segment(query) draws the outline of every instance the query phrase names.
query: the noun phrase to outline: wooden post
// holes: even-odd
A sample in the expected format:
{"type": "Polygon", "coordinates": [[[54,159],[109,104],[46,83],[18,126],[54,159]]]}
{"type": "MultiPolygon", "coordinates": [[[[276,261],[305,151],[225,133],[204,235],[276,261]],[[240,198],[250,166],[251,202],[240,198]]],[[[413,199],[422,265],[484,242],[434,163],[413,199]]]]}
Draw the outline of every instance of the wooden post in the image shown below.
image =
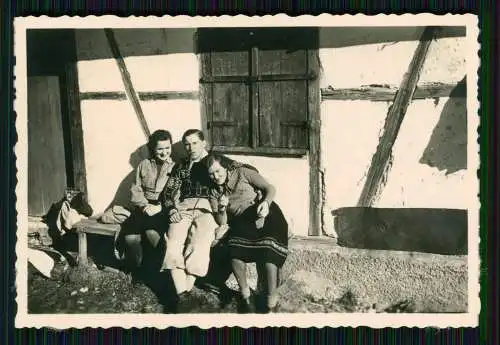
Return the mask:
{"type": "Polygon", "coordinates": [[[133,86],[129,73],[124,60],[121,54],[115,37],[112,29],[105,29],[106,34],[110,48],[117,63],[124,83],[127,96],[131,102],[135,112],[138,118],[144,133],[146,137],[149,137],[150,131],[148,126],[141,106],[139,101],[139,97],[133,86]]]}
{"type": "Polygon", "coordinates": [[[85,161],[85,156],[81,109],[80,104],[78,74],[76,62],[68,62],[65,67],[65,72],[64,76],[67,99],[69,131],[71,152],[73,179],[73,187],[83,192],[87,195],[87,185],[85,161]]]}
{"type": "Polygon", "coordinates": [[[250,140],[252,149],[256,149],[259,145],[260,138],[259,109],[259,83],[256,81],[259,76],[259,48],[254,45],[251,49],[250,60],[251,62],[250,75],[252,82],[250,82],[250,101],[251,105],[250,122],[251,136],[250,140]]]}
{"type": "MultiPolygon", "coordinates": [[[[323,203],[322,195],[321,162],[320,154],[321,150],[320,96],[319,77],[308,82],[308,96],[309,132],[309,194],[310,198],[309,205],[309,229],[308,234],[311,236],[320,236],[322,231],[322,225],[321,218],[323,203]]],[[[313,71],[318,75],[319,67],[317,53],[317,49],[309,49],[307,59],[308,71],[313,71]]]]}
{"type": "Polygon", "coordinates": [[[78,234],[78,245],[79,249],[78,258],[78,265],[83,266],[89,265],[88,264],[87,241],[87,234],[83,231],[79,231],[78,234]]]}
{"type": "MultiPolygon", "coordinates": [[[[209,145],[213,145],[214,139],[212,136],[212,128],[208,125],[213,119],[213,84],[205,84],[200,82],[199,85],[200,90],[199,97],[201,104],[201,118],[202,130],[206,135],[209,142],[209,145]]],[[[212,76],[211,57],[210,52],[200,52],[200,76],[212,76]]]]}
{"type": "Polygon", "coordinates": [[[432,27],[427,27],[424,31],[408,69],[395,96],[394,101],[388,112],[384,128],[384,132],[379,142],[376,152],[373,157],[361,195],[358,202],[358,206],[363,207],[371,207],[377,192],[381,184],[385,169],[391,155],[393,146],[398,134],[399,130],[407,109],[413,97],[428,50],[432,40],[436,32],[436,28],[432,27]]]}

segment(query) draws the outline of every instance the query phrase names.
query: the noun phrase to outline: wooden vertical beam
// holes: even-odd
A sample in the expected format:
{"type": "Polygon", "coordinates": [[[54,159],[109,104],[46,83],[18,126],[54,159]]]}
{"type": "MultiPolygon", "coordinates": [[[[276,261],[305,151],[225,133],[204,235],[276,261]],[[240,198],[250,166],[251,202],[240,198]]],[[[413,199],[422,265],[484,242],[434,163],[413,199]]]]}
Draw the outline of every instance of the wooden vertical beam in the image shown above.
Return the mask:
{"type": "MultiPolygon", "coordinates": [[[[202,121],[202,129],[208,138],[209,142],[212,147],[214,141],[212,137],[213,127],[208,125],[213,119],[213,92],[214,84],[199,83],[200,93],[202,121]]],[[[208,51],[201,51],[200,54],[201,73],[201,77],[210,76],[212,75],[211,58],[211,53],[208,51]]]]}
{"type": "Polygon", "coordinates": [[[141,127],[146,137],[147,137],[151,134],[148,126],[141,106],[139,101],[139,97],[133,86],[128,69],[127,68],[124,60],[120,52],[114,33],[112,29],[104,29],[110,48],[119,68],[121,75],[124,84],[127,97],[131,102],[135,112],[141,125],[141,127]]]}
{"type": "Polygon", "coordinates": [[[78,256],[78,265],[83,266],[87,266],[88,264],[87,242],[87,235],[85,232],[81,231],[79,232],[78,233],[78,245],[79,249],[78,256]]]}
{"type": "MultiPolygon", "coordinates": [[[[309,134],[309,195],[310,199],[309,204],[309,227],[308,234],[311,236],[320,236],[322,231],[321,216],[322,207],[323,199],[322,201],[321,164],[320,158],[321,146],[320,97],[319,77],[308,82],[308,106],[309,134]]],[[[317,53],[317,49],[307,49],[307,64],[309,71],[313,71],[319,74],[319,66],[317,53]]]]}
{"type": "Polygon", "coordinates": [[[407,109],[413,97],[420,75],[428,50],[437,29],[433,27],[427,27],[424,31],[420,40],[408,69],[395,96],[394,101],[388,112],[384,128],[384,132],[379,142],[376,152],[373,157],[361,195],[358,202],[358,206],[363,207],[370,207],[373,203],[382,181],[385,169],[391,155],[393,147],[407,109]]]}
{"type": "Polygon", "coordinates": [[[77,63],[73,61],[66,64],[64,76],[67,101],[67,115],[69,130],[69,139],[72,173],[73,176],[72,181],[73,187],[83,192],[87,195],[87,185],[85,159],[84,141],[82,123],[82,117],[80,103],[80,97],[78,77],[77,63]]]}
{"type": "Polygon", "coordinates": [[[59,53],[59,66],[58,74],[60,78],[61,106],[63,121],[67,177],[68,177],[67,186],[77,189],[88,195],[86,172],[84,142],[82,123],[81,104],[77,63],[76,30],[65,30],[64,35],[59,40],[64,43],[64,48],[59,53]]]}
{"type": "Polygon", "coordinates": [[[259,52],[258,47],[254,46],[251,49],[251,57],[250,55],[251,67],[250,74],[254,79],[251,78],[252,82],[250,84],[250,92],[251,106],[250,121],[251,147],[255,149],[259,144],[260,138],[259,107],[259,85],[257,79],[255,78],[259,76],[259,52]]]}

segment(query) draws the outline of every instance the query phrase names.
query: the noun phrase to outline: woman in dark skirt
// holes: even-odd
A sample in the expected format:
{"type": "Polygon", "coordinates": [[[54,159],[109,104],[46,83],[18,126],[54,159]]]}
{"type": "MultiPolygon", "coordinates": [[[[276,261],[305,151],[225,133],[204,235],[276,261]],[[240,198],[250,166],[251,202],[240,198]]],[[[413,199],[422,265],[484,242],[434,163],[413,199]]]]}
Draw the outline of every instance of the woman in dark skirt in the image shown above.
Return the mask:
{"type": "Polygon", "coordinates": [[[275,194],[275,188],[270,184],[255,170],[227,158],[221,155],[211,154],[207,160],[210,177],[214,183],[210,193],[210,200],[215,219],[222,229],[226,224],[230,227],[227,236],[227,240],[233,271],[240,288],[242,311],[248,313],[254,310],[251,300],[251,292],[247,282],[246,273],[246,263],[255,262],[260,273],[265,273],[267,291],[267,309],[270,313],[276,310],[277,299],[278,270],[283,266],[288,254],[288,225],[279,206],[273,202],[275,194]],[[261,191],[262,196],[258,197],[261,191]]]}

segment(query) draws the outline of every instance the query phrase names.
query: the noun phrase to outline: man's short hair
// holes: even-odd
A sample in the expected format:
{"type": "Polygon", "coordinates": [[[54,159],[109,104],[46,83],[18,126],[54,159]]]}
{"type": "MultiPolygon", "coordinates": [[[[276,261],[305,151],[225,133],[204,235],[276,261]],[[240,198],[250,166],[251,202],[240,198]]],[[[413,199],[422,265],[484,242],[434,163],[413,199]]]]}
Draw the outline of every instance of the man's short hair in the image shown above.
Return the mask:
{"type": "Polygon", "coordinates": [[[182,139],[183,144],[188,136],[194,135],[192,134],[197,134],[200,140],[204,141],[205,139],[204,133],[201,130],[197,129],[189,129],[183,134],[182,139]]]}

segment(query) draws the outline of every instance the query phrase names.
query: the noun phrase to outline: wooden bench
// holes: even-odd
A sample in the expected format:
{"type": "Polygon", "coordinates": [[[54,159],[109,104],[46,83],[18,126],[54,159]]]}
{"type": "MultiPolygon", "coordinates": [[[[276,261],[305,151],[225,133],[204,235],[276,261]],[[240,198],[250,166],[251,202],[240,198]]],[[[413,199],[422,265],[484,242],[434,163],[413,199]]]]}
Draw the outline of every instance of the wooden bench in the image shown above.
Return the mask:
{"type": "MultiPolygon", "coordinates": [[[[94,234],[111,237],[115,237],[115,236],[120,229],[120,224],[105,224],[100,222],[93,218],[81,220],[81,221],[74,225],[75,230],[78,235],[78,265],[88,265],[87,235],[88,234],[94,234]]],[[[213,245],[219,241],[215,240],[213,243],[213,245]]]]}
{"type": "Polygon", "coordinates": [[[120,224],[108,224],[100,223],[95,219],[89,218],[91,219],[85,219],[75,224],[75,229],[78,235],[78,265],[88,265],[87,237],[87,234],[95,234],[105,236],[114,237],[120,229],[120,224]]]}
{"type": "MultiPolygon", "coordinates": [[[[111,237],[115,237],[115,236],[120,229],[120,224],[106,224],[99,222],[96,219],[90,218],[79,221],[74,227],[78,235],[78,265],[83,266],[88,265],[87,234],[94,234],[111,237]]],[[[278,283],[280,284],[282,272],[281,267],[278,271],[278,283]]],[[[291,239],[293,235],[288,237],[291,239]]],[[[260,284],[264,283],[261,280],[260,284]]]]}

